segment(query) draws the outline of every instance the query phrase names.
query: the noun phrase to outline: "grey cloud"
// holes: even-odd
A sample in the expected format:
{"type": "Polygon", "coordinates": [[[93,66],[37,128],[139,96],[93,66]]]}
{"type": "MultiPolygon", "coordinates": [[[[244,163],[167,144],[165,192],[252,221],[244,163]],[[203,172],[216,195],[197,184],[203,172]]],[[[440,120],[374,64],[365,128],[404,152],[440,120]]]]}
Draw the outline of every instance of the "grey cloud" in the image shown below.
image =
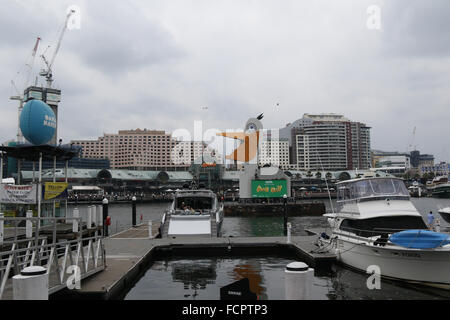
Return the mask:
{"type": "Polygon", "coordinates": [[[82,12],[82,23],[81,30],[73,30],[67,40],[68,49],[80,56],[87,65],[102,72],[116,76],[120,73],[129,72],[147,66],[171,62],[183,56],[183,52],[177,45],[169,31],[160,26],[156,23],[147,19],[139,9],[125,2],[119,2],[89,1],[82,12]]]}
{"type": "Polygon", "coordinates": [[[431,0],[427,1],[417,0],[409,1],[388,1],[384,7],[382,7],[381,17],[383,32],[383,51],[386,56],[405,56],[410,58],[419,57],[439,58],[450,55],[450,21],[449,17],[450,9],[450,2],[446,0],[431,0]]]}

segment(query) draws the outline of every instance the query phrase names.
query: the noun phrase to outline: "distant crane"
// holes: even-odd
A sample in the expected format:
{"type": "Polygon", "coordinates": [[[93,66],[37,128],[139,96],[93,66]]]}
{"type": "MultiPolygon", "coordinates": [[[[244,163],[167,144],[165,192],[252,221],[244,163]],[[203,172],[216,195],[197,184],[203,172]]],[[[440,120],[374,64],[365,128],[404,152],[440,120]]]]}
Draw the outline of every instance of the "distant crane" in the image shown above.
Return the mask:
{"type": "Polygon", "coordinates": [[[23,94],[23,90],[26,89],[31,75],[34,64],[36,54],[41,38],[39,37],[38,36],[31,55],[31,59],[29,63],[25,63],[28,68],[28,70],[26,75],[26,79],[24,85],[24,89],[20,90],[18,89],[14,80],[11,80],[12,87],[13,87],[16,93],[16,95],[10,97],[10,100],[14,100],[19,101],[18,116],[18,125],[17,138],[17,142],[24,142],[22,133],[21,132],[19,122],[20,115],[22,111],[23,107],[23,101],[24,99],[23,94]]]}
{"type": "Polygon", "coordinates": [[[414,149],[410,151],[413,151],[417,149],[417,145],[414,145],[415,139],[416,127],[414,127],[412,136],[412,140],[408,147],[408,151],[409,153],[411,147],[412,148],[414,149]]]}
{"type": "Polygon", "coordinates": [[[53,80],[52,72],[52,68],[57,54],[61,45],[62,40],[66,30],[69,19],[71,15],[75,13],[75,10],[71,10],[67,15],[60,35],[54,52],[52,58],[51,56],[50,63],[47,59],[43,53],[41,56],[47,68],[46,69],[42,69],[39,75],[45,77],[46,79],[48,89],[49,88],[51,88],[53,80]]]}

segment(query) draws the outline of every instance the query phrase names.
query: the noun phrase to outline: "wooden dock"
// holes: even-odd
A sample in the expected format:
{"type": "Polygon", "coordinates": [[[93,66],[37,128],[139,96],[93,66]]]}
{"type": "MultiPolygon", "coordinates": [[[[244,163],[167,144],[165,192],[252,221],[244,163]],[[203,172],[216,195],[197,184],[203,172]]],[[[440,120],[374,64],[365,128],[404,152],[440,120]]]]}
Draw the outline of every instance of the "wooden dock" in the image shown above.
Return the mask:
{"type": "MultiPolygon", "coordinates": [[[[293,236],[290,243],[286,243],[287,237],[228,237],[208,238],[200,237],[158,238],[149,238],[148,223],[121,232],[105,239],[106,263],[106,269],[82,281],[80,290],[65,290],[59,293],[55,298],[60,299],[68,299],[72,298],[83,299],[121,299],[145,272],[156,256],[171,254],[192,254],[196,253],[216,255],[245,254],[268,254],[287,250],[290,254],[307,263],[312,267],[317,268],[328,266],[337,259],[335,255],[326,253],[318,253],[318,247],[314,244],[317,239],[317,235],[307,236],[293,236]]],[[[153,223],[153,235],[157,235],[159,224],[153,223]]]]}

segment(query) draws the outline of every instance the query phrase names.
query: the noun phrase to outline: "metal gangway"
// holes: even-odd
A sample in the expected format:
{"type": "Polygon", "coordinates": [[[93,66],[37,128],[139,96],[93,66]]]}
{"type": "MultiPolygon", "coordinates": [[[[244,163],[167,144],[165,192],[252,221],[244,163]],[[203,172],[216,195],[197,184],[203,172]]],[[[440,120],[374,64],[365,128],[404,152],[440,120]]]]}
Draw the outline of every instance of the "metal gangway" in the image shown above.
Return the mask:
{"type": "Polygon", "coordinates": [[[41,266],[45,268],[48,275],[49,295],[65,288],[73,289],[78,288],[82,280],[106,268],[106,259],[103,240],[103,236],[97,231],[86,237],[82,237],[82,221],[80,217],[65,218],[57,217],[4,217],[0,213],[0,299],[13,299],[13,293],[12,276],[17,275],[25,268],[31,266],[41,266]],[[74,239],[58,239],[56,233],[56,225],[62,221],[73,224],[74,239]],[[53,236],[43,236],[41,232],[42,228],[40,224],[45,221],[49,225],[54,225],[53,236]],[[5,237],[5,231],[15,236],[5,237]],[[23,225],[27,227],[18,227],[23,225]]]}

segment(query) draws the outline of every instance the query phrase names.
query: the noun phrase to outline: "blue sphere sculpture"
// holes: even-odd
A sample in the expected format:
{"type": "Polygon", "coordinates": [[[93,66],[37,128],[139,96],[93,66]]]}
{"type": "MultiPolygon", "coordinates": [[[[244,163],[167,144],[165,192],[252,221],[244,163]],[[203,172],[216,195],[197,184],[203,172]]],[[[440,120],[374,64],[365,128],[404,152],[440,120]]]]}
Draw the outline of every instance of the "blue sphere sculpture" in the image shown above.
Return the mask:
{"type": "Polygon", "coordinates": [[[56,126],[56,118],[52,109],[45,103],[39,100],[30,100],[25,105],[20,115],[20,128],[24,137],[31,143],[35,145],[47,144],[55,134],[56,126]]]}

